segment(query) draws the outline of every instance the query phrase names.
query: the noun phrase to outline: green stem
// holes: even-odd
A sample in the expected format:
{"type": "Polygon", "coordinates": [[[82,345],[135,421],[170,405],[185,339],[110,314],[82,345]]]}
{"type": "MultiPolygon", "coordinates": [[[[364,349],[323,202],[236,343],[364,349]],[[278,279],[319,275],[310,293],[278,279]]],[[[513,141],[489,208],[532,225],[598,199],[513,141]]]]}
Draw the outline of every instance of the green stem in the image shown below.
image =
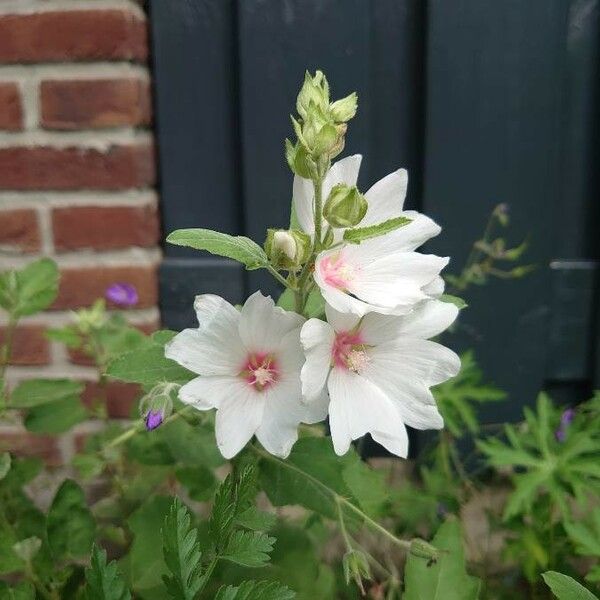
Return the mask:
{"type": "Polygon", "coordinates": [[[318,487],[331,497],[334,502],[342,505],[360,517],[367,526],[376,531],[398,546],[405,550],[409,550],[411,546],[411,541],[400,539],[366,514],[359,508],[325,484],[313,476],[299,468],[291,462],[282,460],[251,444],[250,448],[261,457],[276,463],[301,475],[318,487]]]}
{"type": "Polygon", "coordinates": [[[319,177],[313,180],[314,194],[315,223],[314,252],[318,252],[321,246],[322,238],[322,219],[323,221],[322,213],[323,207],[322,190],[323,178],[319,177]]]}
{"type": "Polygon", "coordinates": [[[0,380],[3,382],[6,370],[11,357],[13,341],[18,319],[11,315],[6,328],[5,340],[0,353],[0,380]]]}
{"type": "Polygon", "coordinates": [[[272,265],[268,265],[267,270],[272,274],[275,279],[285,287],[291,289],[292,291],[296,291],[296,288],[289,283],[286,278],[283,277],[272,265]]]}

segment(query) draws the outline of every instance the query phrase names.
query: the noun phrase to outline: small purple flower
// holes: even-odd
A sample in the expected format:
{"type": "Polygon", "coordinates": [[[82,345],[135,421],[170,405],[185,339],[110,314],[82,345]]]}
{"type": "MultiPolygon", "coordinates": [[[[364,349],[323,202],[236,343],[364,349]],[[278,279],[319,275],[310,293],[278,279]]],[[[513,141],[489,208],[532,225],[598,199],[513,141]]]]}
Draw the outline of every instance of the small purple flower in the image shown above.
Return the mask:
{"type": "Polygon", "coordinates": [[[163,420],[163,415],[162,411],[154,411],[150,410],[146,416],[145,421],[146,430],[151,431],[157,428],[162,424],[163,420]]]}
{"type": "Polygon", "coordinates": [[[138,294],[136,289],[133,285],[126,283],[115,283],[108,287],[105,293],[106,299],[116,305],[124,307],[131,307],[138,303],[138,294]]]}
{"type": "Polygon", "coordinates": [[[575,411],[572,407],[564,411],[561,416],[559,428],[555,432],[555,437],[558,442],[564,442],[566,438],[567,431],[573,420],[575,416],[575,411]]]}

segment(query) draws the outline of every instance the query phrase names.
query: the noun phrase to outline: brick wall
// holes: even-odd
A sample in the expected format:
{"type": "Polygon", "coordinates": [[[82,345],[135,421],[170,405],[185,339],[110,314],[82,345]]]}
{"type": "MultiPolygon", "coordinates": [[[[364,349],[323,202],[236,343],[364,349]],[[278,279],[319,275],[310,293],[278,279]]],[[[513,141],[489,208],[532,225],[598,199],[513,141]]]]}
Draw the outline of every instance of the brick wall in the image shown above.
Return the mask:
{"type": "MultiPolygon", "coordinates": [[[[23,265],[38,256],[50,256],[58,262],[62,276],[58,298],[50,311],[24,320],[17,331],[8,375],[11,383],[29,377],[75,377],[87,382],[85,400],[94,397],[95,370],[59,344],[46,341],[44,329],[69,322],[69,310],[90,304],[114,281],[132,282],[139,290],[140,304],[128,313],[132,321],[147,330],[158,324],[156,273],[159,234],[151,113],[146,16],[139,3],[132,0],[1,0],[0,5],[0,252],[0,269],[23,265]]],[[[72,435],[56,440],[24,433],[18,425],[0,425],[0,444],[21,452],[43,455],[50,464],[62,464],[72,452],[75,444],[92,424],[82,424],[72,435]]],[[[133,393],[128,386],[115,385],[109,390],[108,409],[114,418],[127,416],[133,393]]],[[[0,320],[0,341],[4,322],[0,320]]]]}

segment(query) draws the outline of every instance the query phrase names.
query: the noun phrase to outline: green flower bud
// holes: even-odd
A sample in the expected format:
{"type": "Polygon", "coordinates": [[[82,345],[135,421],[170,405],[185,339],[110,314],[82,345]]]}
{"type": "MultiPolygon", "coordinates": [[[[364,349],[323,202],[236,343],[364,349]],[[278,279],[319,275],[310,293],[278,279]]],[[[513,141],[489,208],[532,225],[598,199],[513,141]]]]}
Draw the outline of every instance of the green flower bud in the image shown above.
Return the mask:
{"type": "Polygon", "coordinates": [[[299,142],[294,145],[290,140],[286,139],[285,142],[285,149],[286,159],[290,168],[294,174],[307,179],[310,179],[314,177],[316,173],[316,165],[314,161],[303,146],[299,142]]]}
{"type": "Polygon", "coordinates": [[[354,92],[346,97],[332,103],[330,107],[330,113],[333,119],[338,123],[345,123],[354,117],[357,111],[357,94],[354,92]]]}
{"type": "Polygon", "coordinates": [[[439,555],[439,550],[424,540],[419,538],[415,538],[411,540],[410,553],[417,557],[424,558],[434,562],[438,559],[439,555]]]}
{"type": "Polygon", "coordinates": [[[349,584],[351,580],[354,580],[364,594],[364,589],[361,581],[364,579],[370,580],[372,578],[367,558],[363,552],[353,549],[345,553],[342,563],[345,579],[347,584],[349,584]]]}
{"type": "Polygon", "coordinates": [[[366,213],[368,206],[366,199],[358,190],[355,186],[350,187],[344,184],[339,184],[333,187],[325,203],[323,210],[323,216],[332,227],[341,228],[352,227],[358,224],[362,220],[366,213]]]}
{"type": "Polygon", "coordinates": [[[106,304],[104,299],[99,299],[88,309],[81,309],[75,313],[75,321],[80,332],[84,334],[88,334],[92,331],[101,328],[105,323],[107,319],[106,310],[106,304]]]}
{"type": "Polygon", "coordinates": [[[305,120],[314,108],[320,109],[322,112],[326,111],[329,105],[329,86],[325,75],[320,71],[316,71],[314,78],[307,70],[303,85],[297,97],[296,106],[298,114],[305,120]]]}
{"type": "Polygon", "coordinates": [[[265,250],[271,262],[275,268],[290,270],[296,270],[307,261],[310,255],[311,247],[311,241],[310,236],[303,232],[298,230],[285,230],[269,229],[265,243],[265,250]]]}

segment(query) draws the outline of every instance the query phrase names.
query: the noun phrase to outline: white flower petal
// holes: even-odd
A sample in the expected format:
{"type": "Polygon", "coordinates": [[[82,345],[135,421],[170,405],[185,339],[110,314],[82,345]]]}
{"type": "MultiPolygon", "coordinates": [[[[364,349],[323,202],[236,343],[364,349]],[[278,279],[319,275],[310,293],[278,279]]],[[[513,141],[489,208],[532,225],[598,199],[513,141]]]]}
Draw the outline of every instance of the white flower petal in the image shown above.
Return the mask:
{"type": "Polygon", "coordinates": [[[415,211],[404,211],[401,215],[406,217],[412,219],[412,222],[395,230],[388,234],[390,243],[394,244],[397,250],[408,252],[414,251],[428,240],[438,235],[441,231],[441,227],[430,218],[422,214],[415,211]]]}
{"type": "MultiPolygon", "coordinates": [[[[312,181],[295,175],[293,185],[293,205],[299,223],[302,230],[311,235],[314,233],[314,193],[312,181]]],[[[357,180],[362,159],[362,155],[352,155],[334,163],[326,175],[323,183],[322,194],[324,203],[327,198],[333,186],[340,183],[344,183],[350,186],[355,185],[357,180]]]]}
{"type": "Polygon", "coordinates": [[[288,456],[294,443],[298,437],[298,426],[305,416],[306,408],[301,402],[301,388],[299,379],[294,380],[290,379],[276,384],[264,393],[264,410],[261,423],[256,432],[257,438],[266,450],[272,454],[284,458],[288,456]]]}
{"type": "Polygon", "coordinates": [[[330,374],[328,384],[330,399],[329,409],[331,434],[335,452],[339,455],[346,453],[351,441],[369,433],[390,451],[405,457],[407,452],[406,433],[399,414],[394,405],[378,387],[363,377],[344,369],[336,368],[330,374]]]}
{"type": "Polygon", "coordinates": [[[356,314],[345,312],[340,312],[336,310],[330,305],[326,304],[325,311],[328,323],[334,328],[336,332],[346,332],[352,330],[359,323],[360,319],[356,314]]]}
{"type": "Polygon", "coordinates": [[[335,334],[334,330],[329,324],[314,318],[309,320],[303,325],[300,336],[306,359],[301,371],[302,389],[302,395],[309,404],[320,398],[324,389],[331,366],[331,355],[335,334]]]}
{"type": "Polygon", "coordinates": [[[265,402],[264,396],[256,392],[241,379],[239,384],[231,387],[229,396],[222,400],[216,414],[215,431],[218,447],[222,455],[227,459],[232,458],[245,446],[255,433],[261,424],[263,417],[265,402]]]}
{"type": "Polygon", "coordinates": [[[328,414],[329,400],[329,395],[326,387],[322,389],[322,390],[319,396],[311,402],[304,405],[306,409],[302,421],[303,423],[312,424],[320,422],[324,420],[328,414]]]}
{"type": "Polygon", "coordinates": [[[290,331],[301,326],[305,319],[293,312],[286,311],[276,306],[272,298],[263,296],[259,291],[248,298],[241,311],[241,317],[239,325],[239,334],[247,350],[254,352],[271,352],[279,346],[283,337],[290,331]]]}
{"type": "Polygon", "coordinates": [[[404,169],[400,169],[382,178],[376,183],[365,193],[365,197],[368,203],[368,210],[360,226],[374,225],[395,217],[399,216],[402,212],[408,184],[408,172],[404,169]]]}
{"type": "Polygon", "coordinates": [[[194,407],[199,410],[208,410],[214,408],[218,408],[223,400],[230,396],[232,387],[238,386],[240,378],[232,376],[202,376],[194,379],[181,387],[179,391],[179,397],[181,401],[194,407]]]}
{"type": "Polygon", "coordinates": [[[439,296],[444,293],[445,285],[444,279],[440,276],[438,276],[430,283],[425,286],[423,286],[422,291],[428,295],[434,298],[439,296]]]}
{"type": "Polygon", "coordinates": [[[437,336],[448,328],[457,318],[459,311],[458,307],[451,303],[435,300],[428,300],[419,304],[408,314],[399,318],[397,332],[399,336],[404,336],[408,338],[428,339],[437,336]]]}

